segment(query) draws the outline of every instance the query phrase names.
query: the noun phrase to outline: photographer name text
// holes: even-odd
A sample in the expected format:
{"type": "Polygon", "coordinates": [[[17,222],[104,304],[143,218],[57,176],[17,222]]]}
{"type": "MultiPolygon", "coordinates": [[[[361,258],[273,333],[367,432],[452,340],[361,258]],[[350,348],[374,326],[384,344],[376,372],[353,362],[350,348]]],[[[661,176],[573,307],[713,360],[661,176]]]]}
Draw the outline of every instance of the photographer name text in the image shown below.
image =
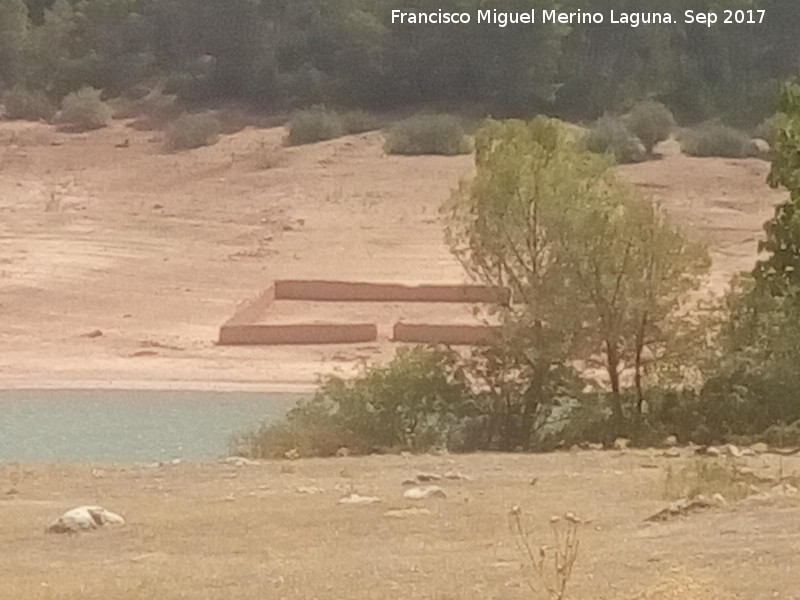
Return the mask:
{"type": "Polygon", "coordinates": [[[540,10],[509,12],[494,9],[478,10],[474,13],[464,12],[450,12],[441,10],[430,12],[412,12],[397,10],[391,10],[391,24],[468,24],[473,23],[494,25],[502,28],[513,25],[553,24],[574,25],[611,24],[635,27],[648,25],[693,24],[709,27],[725,24],[746,24],[755,25],[763,23],[766,18],[766,10],[745,10],[701,11],[687,10],[678,15],[668,12],[621,12],[612,10],[607,12],[540,10]]]}

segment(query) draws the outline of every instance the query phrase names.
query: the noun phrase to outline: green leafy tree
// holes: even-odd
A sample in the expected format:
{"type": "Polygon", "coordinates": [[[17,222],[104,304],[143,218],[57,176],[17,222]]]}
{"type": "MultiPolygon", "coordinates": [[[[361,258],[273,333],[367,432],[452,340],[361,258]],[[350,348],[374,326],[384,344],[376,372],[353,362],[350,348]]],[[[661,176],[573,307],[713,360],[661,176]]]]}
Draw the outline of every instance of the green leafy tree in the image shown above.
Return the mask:
{"type": "Polygon", "coordinates": [[[601,157],[581,149],[560,122],[539,117],[529,122],[491,122],[477,134],[476,177],[462,186],[445,208],[449,218],[447,240],[470,274],[484,282],[511,288],[513,302],[503,310],[505,319],[527,329],[541,397],[531,393],[530,401],[548,402],[546,379],[568,361],[599,361],[608,376],[612,412],[619,428],[624,422],[623,370],[633,368],[640,411],[642,407],[646,349],[652,362],[669,357],[668,347],[679,325],[681,304],[688,292],[698,286],[709,262],[703,248],[686,240],[655,206],[615,179],[601,157]]]}

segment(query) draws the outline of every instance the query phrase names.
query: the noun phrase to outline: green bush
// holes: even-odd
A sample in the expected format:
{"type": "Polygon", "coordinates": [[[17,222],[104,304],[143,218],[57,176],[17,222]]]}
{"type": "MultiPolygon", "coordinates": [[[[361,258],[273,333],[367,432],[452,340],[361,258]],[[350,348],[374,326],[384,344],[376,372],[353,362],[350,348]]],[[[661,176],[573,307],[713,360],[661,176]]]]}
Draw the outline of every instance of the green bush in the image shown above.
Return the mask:
{"type": "Polygon", "coordinates": [[[168,150],[179,150],[192,149],[215,144],[219,138],[220,124],[213,111],[191,114],[183,114],[169,125],[166,130],[165,145],[168,150]]]}
{"type": "Polygon", "coordinates": [[[346,112],[341,115],[344,130],[348,134],[354,134],[377,130],[381,128],[381,122],[379,118],[368,112],[361,110],[354,110],[346,112]]]}
{"type": "Polygon", "coordinates": [[[609,116],[605,116],[598,119],[587,134],[585,142],[588,150],[592,152],[608,154],[612,155],[618,163],[622,164],[640,162],[646,159],[647,150],[640,140],[632,134],[621,119],[609,116]]]}
{"type": "Polygon", "coordinates": [[[745,158],[750,154],[750,137],[743,131],[718,123],[708,123],[683,133],[680,138],[681,151],[690,156],[699,157],[745,158]]]}
{"type": "Polygon", "coordinates": [[[644,101],[635,105],[625,119],[629,132],[640,140],[649,155],[651,154],[656,144],[669,138],[676,125],[672,112],[663,104],[653,101],[644,101]]]}
{"type": "Polygon", "coordinates": [[[315,105],[309,109],[296,111],[293,115],[288,125],[288,143],[292,145],[306,144],[333,139],[345,135],[345,125],[340,115],[322,105],[315,105]]]}
{"type": "Polygon", "coordinates": [[[33,121],[43,120],[49,120],[56,114],[56,108],[42,91],[30,89],[20,86],[15,86],[5,94],[4,98],[5,116],[10,119],[17,119],[33,121]]]}
{"type": "Polygon", "coordinates": [[[466,154],[472,151],[471,144],[459,119],[450,115],[422,115],[409,118],[398,123],[388,131],[386,142],[386,151],[390,154],[413,155],[423,155],[428,154],[451,155],[466,154]]]}
{"type": "Polygon", "coordinates": [[[79,90],[69,94],[63,99],[59,121],[77,131],[86,131],[106,127],[111,120],[112,110],[101,98],[102,91],[86,86],[79,90]]]}
{"type": "Polygon", "coordinates": [[[459,356],[453,351],[418,347],[399,350],[397,355],[388,365],[366,367],[361,376],[348,380],[333,378],[327,380],[313,398],[298,402],[283,421],[263,425],[252,431],[243,433],[234,441],[233,450],[238,454],[254,457],[280,457],[294,448],[303,456],[331,456],[344,445],[354,454],[402,450],[424,451],[432,448],[446,446],[452,430],[468,410],[470,396],[465,374],[460,366],[459,356]]]}
{"type": "Polygon", "coordinates": [[[766,119],[758,126],[754,132],[754,137],[760,139],[767,141],[771,147],[775,147],[778,137],[779,132],[789,124],[789,116],[781,111],[766,119]]]}

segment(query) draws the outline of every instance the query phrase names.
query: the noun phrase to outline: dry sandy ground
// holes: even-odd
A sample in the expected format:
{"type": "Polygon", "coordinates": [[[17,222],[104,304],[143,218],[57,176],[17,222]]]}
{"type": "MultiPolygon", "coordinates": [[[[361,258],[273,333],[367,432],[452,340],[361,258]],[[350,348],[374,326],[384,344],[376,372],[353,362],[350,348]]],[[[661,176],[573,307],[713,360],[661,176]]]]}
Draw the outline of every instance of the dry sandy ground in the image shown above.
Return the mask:
{"type": "MultiPolygon", "coordinates": [[[[534,598],[525,585],[520,551],[508,526],[508,510],[521,505],[535,544],[550,544],[549,517],[569,511],[593,522],[584,526],[570,597],[576,600],[724,600],[797,599],[800,588],[800,500],[787,496],[746,500],[663,523],[644,523],[644,519],[663,507],[667,468],[675,472],[699,459],[653,457],[654,451],[620,452],[612,451],[529,455],[409,456],[298,460],[239,467],[217,464],[188,464],[157,466],[0,466],[0,598],[19,600],[131,600],[135,599],[248,600],[278,599],[359,600],[518,600],[534,598]],[[44,534],[43,528],[67,508],[96,502],[127,517],[127,526],[74,536],[44,534]],[[445,472],[459,470],[472,480],[443,482],[448,498],[417,501],[403,500],[401,482],[421,471],[445,472]],[[380,503],[364,506],[342,506],[335,503],[348,489],[382,498],[380,503]],[[432,512],[394,519],[384,514],[388,509],[425,506],[432,512]],[[298,494],[299,486],[319,487],[319,494],[298,494]],[[19,494],[4,494],[13,485],[19,494]]],[[[745,460],[761,474],[800,471],[800,459],[765,456],[745,460]]]]}
{"type": "MultiPolygon", "coordinates": [[[[215,347],[218,328],[241,301],[256,294],[272,279],[286,277],[422,282],[462,282],[463,272],[445,248],[437,209],[460,179],[472,171],[471,157],[385,157],[380,133],[355,136],[305,147],[283,148],[283,129],[248,129],[222,139],[216,146],[175,154],[164,154],[160,133],[138,131],[119,121],[106,130],[80,135],[61,133],[44,124],[0,123],[0,387],[53,387],[308,388],[320,373],[349,372],[357,359],[386,357],[392,350],[390,345],[248,348],[215,347]],[[104,333],[100,338],[82,337],[97,328],[104,333]]],[[[722,288],[732,273],[752,265],[761,225],[782,196],[763,185],[769,164],[755,160],[688,159],[667,146],[664,159],[620,169],[625,175],[651,193],[713,248],[716,269],[713,287],[722,288]]]]}

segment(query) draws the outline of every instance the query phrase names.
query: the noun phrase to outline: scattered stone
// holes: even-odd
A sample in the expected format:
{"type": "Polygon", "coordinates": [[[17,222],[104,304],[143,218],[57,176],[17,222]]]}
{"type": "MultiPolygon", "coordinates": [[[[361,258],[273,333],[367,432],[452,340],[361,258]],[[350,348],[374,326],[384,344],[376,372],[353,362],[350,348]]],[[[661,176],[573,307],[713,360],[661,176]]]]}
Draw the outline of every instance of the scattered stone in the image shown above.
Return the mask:
{"type": "Polygon", "coordinates": [[[176,458],[171,461],[171,465],[176,466],[182,464],[183,460],[184,459],[178,458],[176,458]]]}
{"type": "Polygon", "coordinates": [[[640,466],[641,468],[650,469],[658,469],[659,467],[657,464],[653,463],[641,463],[640,466]]]}
{"type": "Polygon", "coordinates": [[[798,493],[798,488],[788,483],[782,483],[775,486],[770,489],[770,494],[775,495],[792,496],[796,496],[798,493]]]}
{"type": "Polygon", "coordinates": [[[677,437],[674,435],[670,435],[665,439],[664,443],[666,446],[671,448],[677,446],[678,442],[677,437]]]}
{"type": "Polygon", "coordinates": [[[678,500],[666,508],[645,519],[645,521],[652,522],[666,521],[676,517],[686,516],[692,513],[701,511],[720,506],[725,501],[721,502],[715,496],[710,498],[704,495],[700,495],[694,498],[678,500]]]}
{"type": "Polygon", "coordinates": [[[681,457],[681,453],[679,449],[674,447],[671,447],[663,452],[662,454],[664,457],[671,458],[679,458],[681,457]]]}
{"type": "Polygon", "coordinates": [[[411,453],[406,451],[402,451],[401,453],[400,451],[400,456],[407,459],[412,457],[412,455],[411,453]]]}
{"type": "Polygon", "coordinates": [[[419,482],[423,482],[440,481],[443,477],[435,473],[425,472],[421,472],[416,475],[416,480],[419,482]]]}
{"type": "Polygon", "coordinates": [[[710,455],[708,456],[718,457],[722,455],[722,450],[716,447],[712,446],[711,446],[706,449],[705,454],[710,455]]]}
{"type": "Polygon", "coordinates": [[[102,469],[93,468],[91,471],[91,474],[94,478],[99,479],[105,478],[106,474],[104,470],[102,469]]]}
{"type": "Polygon", "coordinates": [[[729,456],[736,458],[741,458],[743,455],[741,450],[736,446],[732,444],[725,445],[725,450],[729,456]]]}
{"type": "Polygon", "coordinates": [[[752,138],[747,145],[747,152],[748,156],[765,160],[768,160],[772,154],[769,142],[760,138],[752,138]]]}
{"type": "Polygon", "coordinates": [[[219,461],[224,464],[240,467],[245,466],[256,466],[260,464],[258,461],[252,460],[245,457],[237,456],[231,456],[219,461]]]}
{"type": "Polygon", "coordinates": [[[725,505],[727,502],[723,495],[719,493],[716,493],[712,495],[712,499],[720,505],[725,505]]]}
{"type": "Polygon", "coordinates": [[[129,356],[132,357],[139,357],[154,356],[158,355],[158,352],[151,350],[140,350],[135,352],[134,352],[129,356]]]}
{"type": "Polygon", "coordinates": [[[92,339],[100,337],[104,335],[103,333],[100,329],[96,329],[82,335],[82,337],[84,337],[92,339]]]}
{"type": "Polygon", "coordinates": [[[18,495],[21,493],[20,490],[15,487],[10,487],[5,493],[5,495],[9,496],[18,495]]]}
{"type": "Polygon", "coordinates": [[[742,448],[741,451],[742,456],[747,457],[752,457],[756,456],[756,455],[755,451],[750,448],[742,448]]]}
{"type": "Polygon", "coordinates": [[[434,497],[446,498],[446,495],[444,491],[441,487],[432,485],[433,486],[420,486],[406,490],[403,495],[405,499],[418,500],[434,497]]]}
{"type": "Polygon", "coordinates": [[[532,486],[534,486],[538,484],[539,478],[538,477],[534,477],[529,481],[529,485],[532,486]]]}
{"type": "Polygon", "coordinates": [[[471,481],[472,477],[466,475],[460,472],[454,471],[449,471],[444,474],[444,478],[450,480],[458,480],[471,481]]]}
{"type": "Polygon", "coordinates": [[[604,445],[601,443],[588,443],[585,447],[589,450],[595,451],[599,451],[604,449],[604,445]]]}
{"type": "Polygon", "coordinates": [[[613,444],[613,448],[620,451],[624,451],[628,449],[631,440],[624,438],[617,438],[613,444]]]}
{"type": "Polygon", "coordinates": [[[351,453],[349,449],[348,448],[343,446],[344,447],[339,448],[336,453],[336,456],[341,458],[344,457],[349,457],[351,453]]]}
{"type": "Polygon", "coordinates": [[[400,484],[404,486],[413,485],[417,485],[418,482],[414,479],[406,479],[400,484]]]}
{"type": "Polygon", "coordinates": [[[762,454],[768,452],[769,449],[767,444],[762,442],[751,444],[750,449],[752,450],[757,454],[762,454]]]}
{"type": "Polygon", "coordinates": [[[425,508],[414,507],[410,508],[400,509],[392,509],[385,512],[384,516],[388,517],[397,518],[402,518],[414,516],[427,515],[431,515],[432,513],[429,509],[425,508]]]}
{"type": "Polygon", "coordinates": [[[294,448],[285,453],[284,455],[286,459],[292,460],[296,460],[300,458],[300,454],[298,450],[294,448]]]}
{"type": "Polygon", "coordinates": [[[120,515],[110,512],[99,506],[84,506],[72,509],[62,514],[59,518],[46,528],[46,533],[66,533],[73,534],[78,532],[95,530],[102,527],[108,526],[125,525],[125,520],[120,515]]]}
{"type": "Polygon", "coordinates": [[[315,495],[324,493],[324,490],[321,488],[313,486],[300,486],[295,489],[295,493],[310,495],[315,495]]]}
{"type": "Polygon", "coordinates": [[[348,495],[341,498],[337,501],[337,504],[360,505],[366,505],[381,502],[381,499],[377,497],[367,496],[362,496],[356,493],[352,493],[348,495]]]}

